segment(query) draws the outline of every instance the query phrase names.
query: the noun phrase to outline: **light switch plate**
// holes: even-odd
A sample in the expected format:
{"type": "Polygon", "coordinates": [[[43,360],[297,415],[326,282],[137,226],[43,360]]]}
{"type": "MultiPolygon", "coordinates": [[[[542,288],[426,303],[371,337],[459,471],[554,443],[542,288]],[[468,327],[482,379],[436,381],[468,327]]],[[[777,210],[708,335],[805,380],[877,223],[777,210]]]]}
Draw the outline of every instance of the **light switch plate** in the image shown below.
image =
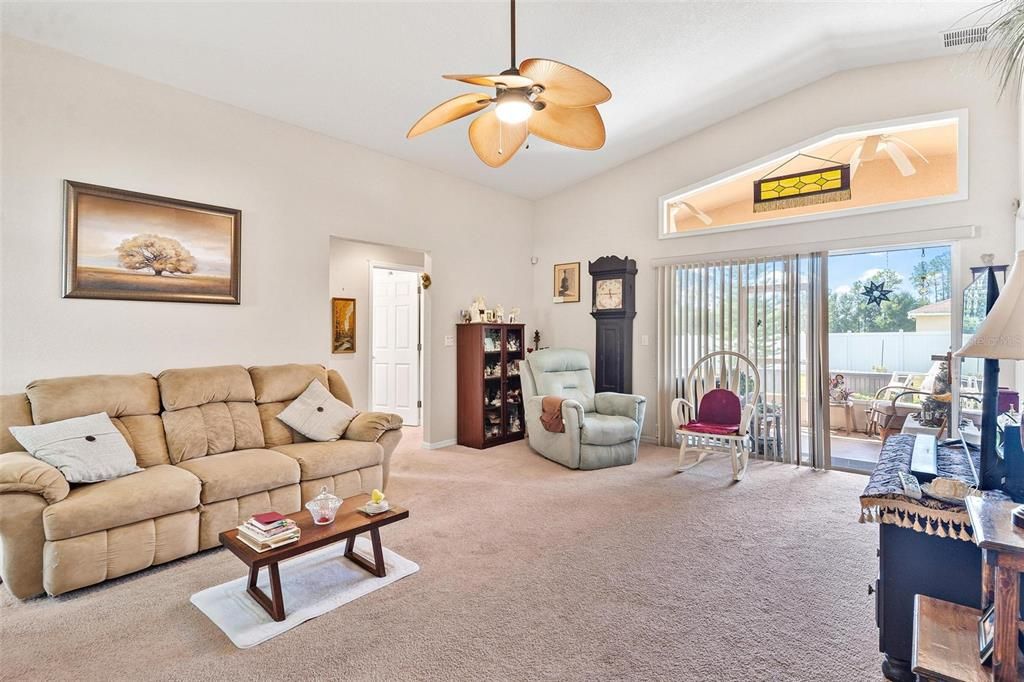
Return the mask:
{"type": "Polygon", "coordinates": [[[454,346],[455,344],[455,337],[452,335],[446,335],[444,338],[444,345],[447,346],[454,346]]]}
{"type": "Polygon", "coordinates": [[[649,335],[640,335],[640,345],[643,346],[648,346],[649,344],[649,335]]]}

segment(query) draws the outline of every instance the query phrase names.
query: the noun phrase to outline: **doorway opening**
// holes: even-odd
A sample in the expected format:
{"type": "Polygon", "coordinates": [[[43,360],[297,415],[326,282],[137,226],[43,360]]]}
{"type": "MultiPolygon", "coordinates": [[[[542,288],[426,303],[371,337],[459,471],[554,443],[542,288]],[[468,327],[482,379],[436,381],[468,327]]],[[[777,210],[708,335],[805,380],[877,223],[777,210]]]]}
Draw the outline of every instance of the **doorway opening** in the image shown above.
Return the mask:
{"type": "Polygon", "coordinates": [[[407,426],[421,425],[421,372],[423,344],[421,307],[421,271],[395,265],[371,264],[370,269],[371,332],[369,398],[371,411],[390,412],[400,415],[407,426]]]}
{"type": "Polygon", "coordinates": [[[352,343],[339,346],[332,342],[329,366],[340,373],[347,383],[353,398],[353,407],[363,411],[383,411],[399,414],[404,420],[403,440],[400,449],[416,450],[424,440],[429,441],[430,406],[424,396],[429,392],[430,365],[428,336],[424,331],[430,324],[429,298],[422,286],[422,276],[430,272],[431,260],[428,252],[391,245],[330,237],[330,297],[352,299],[353,322],[352,343]]]}
{"type": "Polygon", "coordinates": [[[832,468],[870,473],[877,462],[883,439],[895,432],[949,436],[948,416],[944,418],[943,397],[951,393],[947,355],[952,345],[954,326],[952,319],[953,261],[951,245],[932,246],[835,253],[828,256],[828,329],[830,448],[832,468]]]}

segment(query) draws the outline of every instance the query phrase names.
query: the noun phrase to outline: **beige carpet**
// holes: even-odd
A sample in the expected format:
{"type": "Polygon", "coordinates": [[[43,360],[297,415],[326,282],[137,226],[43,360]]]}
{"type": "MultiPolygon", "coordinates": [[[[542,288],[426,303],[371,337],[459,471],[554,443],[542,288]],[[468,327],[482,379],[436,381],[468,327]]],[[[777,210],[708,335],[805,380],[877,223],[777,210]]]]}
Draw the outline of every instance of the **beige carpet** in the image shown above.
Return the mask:
{"type": "Polygon", "coordinates": [[[535,455],[522,442],[481,452],[455,447],[440,451],[399,450],[393,469],[389,498],[411,508],[412,518],[383,530],[384,544],[421,565],[420,572],[249,650],[239,650],[188,601],[192,593],[244,574],[241,562],[219,549],[60,598],[17,602],[5,592],[0,600],[0,678],[27,680],[351,679],[355,680],[612,679],[852,681],[880,679],[872,600],[865,588],[876,572],[875,527],[857,524],[858,497],[865,477],[753,462],[744,482],[731,486],[725,460],[709,460],[688,474],[673,474],[675,451],[645,445],[637,465],[593,472],[570,471],[535,455]]]}

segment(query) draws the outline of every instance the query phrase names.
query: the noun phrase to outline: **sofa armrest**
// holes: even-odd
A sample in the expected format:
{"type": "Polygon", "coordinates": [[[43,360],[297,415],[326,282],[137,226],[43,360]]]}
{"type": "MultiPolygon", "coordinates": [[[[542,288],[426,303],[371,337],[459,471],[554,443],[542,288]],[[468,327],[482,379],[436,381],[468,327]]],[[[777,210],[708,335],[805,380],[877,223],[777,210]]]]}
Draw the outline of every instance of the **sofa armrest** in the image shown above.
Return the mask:
{"type": "Polygon", "coordinates": [[[642,425],[646,402],[645,396],[608,392],[603,392],[595,394],[595,409],[600,414],[627,417],[642,425]]]}
{"type": "Polygon", "coordinates": [[[351,422],[343,435],[343,439],[372,442],[376,442],[385,432],[400,429],[404,423],[400,415],[380,412],[364,412],[357,415],[351,422]]]}
{"type": "MultiPolygon", "coordinates": [[[[582,428],[584,421],[584,410],[582,406],[578,401],[570,399],[564,399],[561,405],[562,416],[566,432],[578,431],[582,428]]],[[[526,408],[528,422],[534,418],[530,416],[534,414],[537,421],[537,428],[544,428],[540,425],[539,418],[543,411],[542,404],[544,396],[533,396],[527,400],[526,408]]]]}
{"type": "Polygon", "coordinates": [[[0,455],[0,494],[19,492],[36,494],[45,499],[49,505],[61,501],[68,495],[70,490],[68,482],[58,469],[24,452],[12,452],[0,455]]]}

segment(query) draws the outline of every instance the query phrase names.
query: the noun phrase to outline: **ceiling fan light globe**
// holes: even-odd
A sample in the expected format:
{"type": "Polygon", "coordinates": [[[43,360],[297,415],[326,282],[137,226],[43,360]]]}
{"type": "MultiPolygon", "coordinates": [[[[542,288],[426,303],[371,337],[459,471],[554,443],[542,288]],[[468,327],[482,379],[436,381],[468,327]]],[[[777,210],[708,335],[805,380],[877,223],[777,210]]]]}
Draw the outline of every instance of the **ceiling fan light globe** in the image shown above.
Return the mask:
{"type": "Polygon", "coordinates": [[[512,99],[508,99],[497,104],[496,111],[498,117],[503,123],[510,124],[514,124],[521,123],[529,119],[534,110],[532,105],[528,100],[512,99]]]}

